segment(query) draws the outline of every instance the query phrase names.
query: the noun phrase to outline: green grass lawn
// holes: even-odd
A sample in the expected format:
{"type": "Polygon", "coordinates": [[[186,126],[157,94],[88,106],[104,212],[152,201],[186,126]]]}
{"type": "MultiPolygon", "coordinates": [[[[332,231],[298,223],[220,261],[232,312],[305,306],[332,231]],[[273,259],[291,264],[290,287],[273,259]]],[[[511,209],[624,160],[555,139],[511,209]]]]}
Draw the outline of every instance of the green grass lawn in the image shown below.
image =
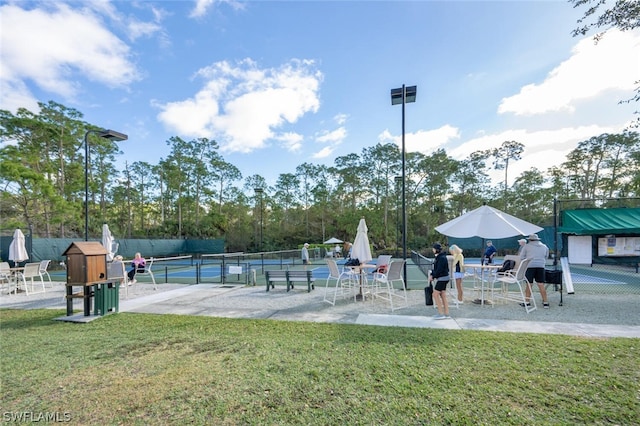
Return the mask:
{"type": "Polygon", "coordinates": [[[52,320],[66,312],[50,310],[0,310],[1,421],[5,422],[20,416],[58,415],[74,424],[341,425],[514,424],[640,424],[640,339],[592,339],[555,335],[387,327],[124,313],[109,315],[87,324],[66,323],[52,320]]]}

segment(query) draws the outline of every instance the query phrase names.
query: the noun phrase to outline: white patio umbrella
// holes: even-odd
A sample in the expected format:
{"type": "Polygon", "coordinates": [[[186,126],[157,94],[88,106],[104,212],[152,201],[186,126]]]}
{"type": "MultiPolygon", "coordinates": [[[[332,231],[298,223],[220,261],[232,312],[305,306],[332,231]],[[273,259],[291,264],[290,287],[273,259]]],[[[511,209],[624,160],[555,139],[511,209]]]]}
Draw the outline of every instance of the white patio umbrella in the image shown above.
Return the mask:
{"type": "Polygon", "coordinates": [[[359,222],[356,235],[351,251],[351,258],[357,258],[360,262],[362,264],[366,263],[372,260],[371,250],[369,244],[368,233],[367,235],[368,230],[365,219],[363,217],[359,222]]]}
{"type": "Polygon", "coordinates": [[[435,230],[446,236],[458,238],[464,238],[479,237],[485,239],[496,239],[507,238],[517,236],[524,236],[540,232],[543,228],[530,223],[491,207],[484,205],[452,220],[436,227],[435,230]]]}
{"type": "Polygon", "coordinates": [[[114,257],[115,253],[114,246],[114,239],[111,233],[107,224],[103,224],[102,233],[102,243],[103,247],[107,250],[107,261],[112,261],[114,257]]]}
{"type": "Polygon", "coordinates": [[[9,247],[9,251],[8,260],[13,261],[16,265],[21,262],[28,260],[29,258],[26,248],[25,237],[23,233],[20,229],[15,229],[13,239],[9,247]]]}
{"type": "Polygon", "coordinates": [[[343,241],[338,239],[334,237],[331,238],[323,243],[324,244],[338,244],[343,243],[343,241]]]}

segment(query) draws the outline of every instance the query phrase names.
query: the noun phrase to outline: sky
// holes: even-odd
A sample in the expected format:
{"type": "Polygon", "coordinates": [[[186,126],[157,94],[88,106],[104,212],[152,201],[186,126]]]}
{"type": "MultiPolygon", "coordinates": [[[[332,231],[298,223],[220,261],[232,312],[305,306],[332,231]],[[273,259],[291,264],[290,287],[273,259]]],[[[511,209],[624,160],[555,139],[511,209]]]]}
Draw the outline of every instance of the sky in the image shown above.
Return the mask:
{"type": "MultiPolygon", "coordinates": [[[[273,186],[280,174],[291,173],[302,163],[333,165],[335,159],[381,143],[402,143],[402,107],[391,105],[390,89],[417,85],[417,100],[405,107],[405,151],[429,154],[443,147],[454,159],[463,160],[475,151],[498,147],[505,141],[518,141],[526,146],[521,160],[510,164],[510,178],[534,167],[543,170],[561,164],[578,143],[604,133],[620,133],[634,118],[639,105],[618,103],[631,97],[640,77],[640,31],[624,32],[612,30],[596,45],[591,34],[581,38],[570,35],[583,11],[564,1],[253,1],[215,0],[151,1],[0,1],[0,108],[14,112],[21,106],[37,113],[37,102],[53,101],[80,111],[88,123],[128,134],[128,140],[120,143],[119,167],[123,170],[125,162],[146,161],[154,165],[171,153],[167,140],[175,135],[185,140],[204,137],[216,140],[223,158],[239,168],[244,178],[259,173],[273,186]]],[[[505,172],[496,172],[492,176],[498,183],[505,172]]]]}

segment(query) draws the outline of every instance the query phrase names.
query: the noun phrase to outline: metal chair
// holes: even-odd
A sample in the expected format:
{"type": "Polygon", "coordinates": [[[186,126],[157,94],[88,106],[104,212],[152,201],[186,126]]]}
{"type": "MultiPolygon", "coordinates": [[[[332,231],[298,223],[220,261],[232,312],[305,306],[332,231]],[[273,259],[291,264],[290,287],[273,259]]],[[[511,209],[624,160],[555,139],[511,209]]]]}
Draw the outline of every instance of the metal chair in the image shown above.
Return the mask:
{"type": "Polygon", "coordinates": [[[391,261],[392,257],[391,255],[379,255],[376,261],[376,267],[373,272],[376,272],[385,273],[391,261]]]}
{"type": "Polygon", "coordinates": [[[494,295],[495,290],[495,286],[491,286],[491,294],[492,300],[496,298],[505,300],[518,302],[524,305],[524,307],[527,313],[531,312],[537,309],[535,298],[532,296],[529,301],[526,299],[523,287],[528,288],[531,295],[531,285],[526,278],[525,274],[531,259],[525,259],[520,262],[516,271],[511,270],[506,272],[502,275],[497,277],[495,282],[501,284],[501,287],[497,296],[494,295]],[[512,289],[509,287],[515,287],[512,289]]]}
{"type": "Polygon", "coordinates": [[[154,290],[157,290],[157,287],[154,275],[151,269],[154,262],[154,258],[152,256],[149,261],[149,262],[145,264],[144,270],[137,269],[135,276],[149,276],[151,279],[154,286],[154,290]]]}
{"type": "Polygon", "coordinates": [[[9,290],[9,294],[16,289],[12,286],[13,280],[13,275],[12,277],[10,266],[8,262],[0,262],[0,292],[5,286],[9,290]]]}
{"type": "Polygon", "coordinates": [[[22,271],[18,271],[17,275],[18,283],[19,287],[21,282],[25,292],[27,295],[36,293],[40,293],[35,291],[35,283],[34,279],[39,278],[41,282],[42,286],[42,292],[45,293],[45,284],[40,273],[40,265],[39,261],[34,263],[27,263],[22,271]],[[31,291],[29,291],[29,286],[27,281],[30,281],[31,291]]]}
{"type": "Polygon", "coordinates": [[[324,301],[334,306],[339,292],[341,296],[353,294],[354,300],[356,296],[356,290],[359,284],[358,277],[353,271],[349,270],[340,271],[335,260],[331,259],[325,259],[329,269],[329,276],[326,281],[325,290],[324,301]],[[332,300],[328,298],[329,281],[333,279],[336,281],[332,300]]]}
{"type": "Polygon", "coordinates": [[[107,275],[108,279],[120,279],[120,287],[125,289],[125,297],[128,298],[128,289],[129,285],[128,276],[126,272],[126,268],[124,262],[116,259],[108,265],[107,275]]]}
{"type": "Polygon", "coordinates": [[[398,298],[404,301],[404,306],[399,307],[407,307],[408,303],[403,273],[405,260],[400,260],[398,261],[392,261],[389,265],[386,273],[377,272],[373,274],[372,293],[374,299],[379,298],[389,301],[392,312],[397,308],[394,306],[393,299],[398,298]],[[400,282],[401,286],[401,293],[398,293],[394,287],[394,282],[400,282]]]}
{"type": "Polygon", "coordinates": [[[40,278],[44,283],[44,275],[46,275],[49,282],[49,287],[53,289],[53,284],[50,276],[47,270],[50,263],[50,260],[43,260],[40,262],[39,271],[40,278]]]}

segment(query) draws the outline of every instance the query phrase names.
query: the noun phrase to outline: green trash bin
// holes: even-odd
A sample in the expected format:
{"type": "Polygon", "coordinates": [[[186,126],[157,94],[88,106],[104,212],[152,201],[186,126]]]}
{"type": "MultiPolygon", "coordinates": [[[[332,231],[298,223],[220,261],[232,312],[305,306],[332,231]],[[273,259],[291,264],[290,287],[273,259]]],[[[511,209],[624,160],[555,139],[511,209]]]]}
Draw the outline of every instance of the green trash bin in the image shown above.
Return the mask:
{"type": "Polygon", "coordinates": [[[118,312],[119,308],[119,280],[114,282],[108,282],[97,284],[96,286],[94,298],[94,315],[99,315],[101,316],[106,315],[111,312],[118,312]]]}

